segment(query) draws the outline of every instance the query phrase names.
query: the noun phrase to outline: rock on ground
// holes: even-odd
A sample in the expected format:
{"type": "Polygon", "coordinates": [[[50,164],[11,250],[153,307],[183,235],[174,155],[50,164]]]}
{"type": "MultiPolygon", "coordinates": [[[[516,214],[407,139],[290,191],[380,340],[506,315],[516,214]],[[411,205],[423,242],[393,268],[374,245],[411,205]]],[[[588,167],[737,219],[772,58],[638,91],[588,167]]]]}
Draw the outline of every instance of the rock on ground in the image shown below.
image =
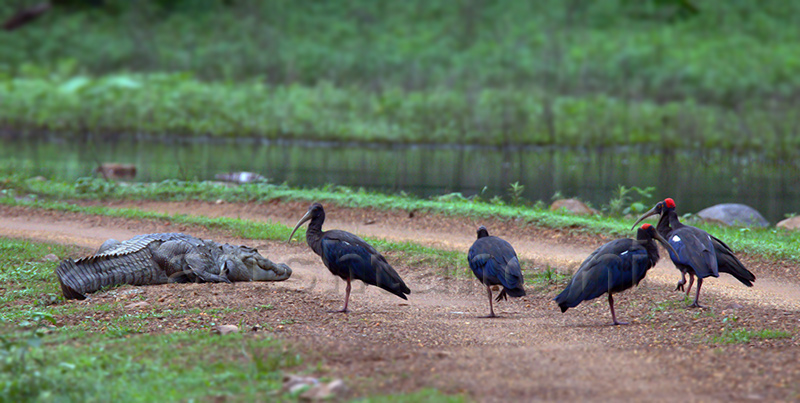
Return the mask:
{"type": "Polygon", "coordinates": [[[794,216],[796,217],[791,217],[783,220],[776,224],[776,227],[785,229],[792,230],[800,229],[800,216],[794,216]]]}
{"type": "Polygon", "coordinates": [[[758,211],[744,204],[732,203],[720,204],[709,207],[698,212],[696,215],[705,221],[713,221],[722,223],[731,226],[746,226],[768,227],[769,223],[758,211]]]}

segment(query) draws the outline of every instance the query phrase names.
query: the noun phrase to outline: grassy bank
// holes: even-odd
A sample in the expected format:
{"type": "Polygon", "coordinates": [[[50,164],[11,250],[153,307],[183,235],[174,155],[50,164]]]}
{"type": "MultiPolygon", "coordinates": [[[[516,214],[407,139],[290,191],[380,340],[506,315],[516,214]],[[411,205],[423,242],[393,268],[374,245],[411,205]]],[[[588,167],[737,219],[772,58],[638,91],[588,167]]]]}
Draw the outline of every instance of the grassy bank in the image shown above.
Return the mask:
{"type": "MultiPolygon", "coordinates": [[[[443,215],[508,220],[514,219],[528,224],[548,228],[565,229],[610,237],[633,236],[632,219],[604,216],[577,216],[549,211],[543,202],[533,203],[519,199],[518,205],[509,205],[501,200],[488,201],[477,198],[466,199],[458,193],[435,198],[423,199],[402,195],[389,195],[333,186],[320,189],[295,189],[283,185],[255,184],[232,187],[209,182],[166,181],[152,184],[145,183],[121,185],[96,179],[82,180],[70,183],[7,176],[0,179],[3,204],[20,203],[12,197],[30,195],[46,204],[41,207],[79,211],[86,208],[64,204],[50,203],[46,200],[168,200],[193,200],[241,202],[265,202],[271,200],[284,200],[317,201],[351,207],[430,212],[443,215]]],[[[800,232],[774,229],[740,229],[704,223],[695,224],[724,240],[737,251],[777,259],[800,262],[800,232]]],[[[289,232],[288,227],[276,224],[268,229],[260,227],[240,234],[245,237],[283,239],[289,232]]],[[[457,256],[447,258],[458,260],[457,256]]]]}
{"type": "MultiPolygon", "coordinates": [[[[255,78],[270,84],[313,86],[323,80],[338,86],[353,85],[378,92],[390,89],[533,87],[547,88],[556,93],[602,93],[626,98],[655,100],[688,99],[725,105],[740,105],[745,100],[791,97],[800,87],[800,44],[795,40],[800,34],[800,4],[785,1],[733,2],[722,0],[660,1],[543,1],[537,2],[460,0],[455,2],[416,0],[399,2],[347,1],[302,1],[267,3],[244,0],[141,1],[105,0],[105,7],[88,7],[86,1],[54,9],[27,26],[5,34],[0,49],[0,70],[15,76],[33,65],[55,70],[61,61],[70,60],[83,72],[102,75],[122,71],[159,72],[192,71],[205,80],[239,80],[255,78]],[[685,4],[692,4],[697,12],[687,10],[685,4]]],[[[20,0],[0,5],[0,18],[11,16],[20,6],[37,4],[32,0],[20,0]]]]}
{"type": "Polygon", "coordinates": [[[763,151],[775,156],[792,156],[800,149],[800,139],[795,128],[800,127],[800,114],[790,105],[755,106],[734,110],[687,101],[660,103],[627,100],[604,95],[552,96],[538,89],[490,88],[468,90],[437,88],[407,91],[396,87],[375,92],[352,86],[335,86],[330,83],[320,83],[312,86],[264,84],[260,82],[204,82],[185,74],[114,75],[95,78],[87,76],[54,75],[42,71],[22,77],[0,79],[0,124],[13,132],[49,131],[80,136],[90,133],[114,137],[135,135],[320,140],[367,142],[433,143],[446,144],[586,146],[647,145],[669,149],[718,148],[735,151],[763,151]]]}

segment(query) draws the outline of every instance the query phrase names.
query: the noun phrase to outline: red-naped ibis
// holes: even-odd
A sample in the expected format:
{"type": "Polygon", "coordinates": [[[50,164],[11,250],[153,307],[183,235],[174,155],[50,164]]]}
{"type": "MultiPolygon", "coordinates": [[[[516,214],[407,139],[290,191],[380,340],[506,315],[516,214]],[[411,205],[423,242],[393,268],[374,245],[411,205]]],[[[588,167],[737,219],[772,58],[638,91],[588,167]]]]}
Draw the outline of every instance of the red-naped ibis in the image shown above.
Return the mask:
{"type": "Polygon", "coordinates": [[[323,262],[331,273],[347,281],[345,301],[343,309],[337,312],[347,313],[352,280],[360,280],[369,285],[375,285],[403,299],[407,299],[406,295],[411,292],[395,270],[377,250],[359,237],[349,232],[338,230],[321,231],[325,218],[325,213],[322,205],[314,202],[295,226],[290,236],[289,241],[300,226],[310,220],[306,235],[306,242],[316,254],[320,256],[323,262]]]}
{"type": "Polygon", "coordinates": [[[727,244],[703,230],[683,224],[679,221],[676,211],[676,205],[673,199],[669,198],[659,202],[650,210],[642,215],[635,223],[634,227],[645,218],[655,215],[660,215],[657,225],[657,230],[670,244],[676,252],[670,252],[670,257],[675,266],[682,272],[682,278],[677,284],[676,290],[683,291],[687,272],[689,276],[689,284],[685,289],[688,296],[696,275],[698,279],[695,301],[689,306],[694,307],[701,307],[699,303],[699,295],[704,278],[711,276],[718,277],[720,272],[730,274],[748,287],[752,287],[755,280],[755,275],[744,267],[727,244]]]}
{"type": "Polygon", "coordinates": [[[474,274],[487,288],[490,307],[490,312],[487,318],[497,317],[493,310],[492,294],[491,287],[500,284],[503,288],[498,295],[495,301],[507,300],[507,296],[518,297],[526,295],[523,285],[524,282],[519,260],[514,249],[507,241],[495,236],[490,236],[485,226],[480,226],[477,231],[477,239],[470,248],[468,254],[469,266],[474,274]]]}
{"type": "Polygon", "coordinates": [[[554,299],[558,304],[562,312],[577,306],[582,302],[596,298],[608,292],[608,301],[614,325],[627,324],[616,319],[612,294],[631,288],[645,278],[647,271],[654,266],[660,257],[654,239],[662,243],[669,250],[673,249],[668,242],[661,236],[651,224],[644,224],[637,232],[637,239],[622,238],[607,243],[590,254],[575,273],[566,288],[554,299]]]}

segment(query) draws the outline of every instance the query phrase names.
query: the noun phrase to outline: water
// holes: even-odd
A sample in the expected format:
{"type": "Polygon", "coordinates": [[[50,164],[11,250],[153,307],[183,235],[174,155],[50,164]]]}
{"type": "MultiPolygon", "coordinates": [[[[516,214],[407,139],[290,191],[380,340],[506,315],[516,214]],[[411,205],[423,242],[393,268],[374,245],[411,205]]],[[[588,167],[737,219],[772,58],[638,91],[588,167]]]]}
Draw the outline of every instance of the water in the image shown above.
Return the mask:
{"type": "Polygon", "coordinates": [[[251,171],[260,173],[275,183],[285,182],[294,187],[312,187],[335,184],[393,193],[403,191],[423,197],[455,192],[468,196],[480,193],[487,198],[497,195],[508,197],[509,183],[518,182],[524,186],[525,199],[549,202],[555,192],[587,201],[599,209],[612,198],[618,185],[656,188],[654,200],[672,197],[678,202],[679,212],[694,212],[717,203],[734,202],[745,203],[757,209],[773,224],[789,213],[800,212],[800,188],[798,184],[798,162],[773,161],[758,155],[732,155],[717,151],[668,153],[631,148],[593,149],[534,148],[504,149],[469,147],[375,146],[316,143],[278,143],[199,141],[187,142],[137,141],[107,141],[98,144],[54,139],[5,139],[1,142],[0,163],[31,175],[42,175],[52,179],[71,180],[90,175],[99,162],[134,163],[138,170],[136,181],[158,181],[171,178],[201,180],[213,179],[215,174],[230,171],[251,171]]]}

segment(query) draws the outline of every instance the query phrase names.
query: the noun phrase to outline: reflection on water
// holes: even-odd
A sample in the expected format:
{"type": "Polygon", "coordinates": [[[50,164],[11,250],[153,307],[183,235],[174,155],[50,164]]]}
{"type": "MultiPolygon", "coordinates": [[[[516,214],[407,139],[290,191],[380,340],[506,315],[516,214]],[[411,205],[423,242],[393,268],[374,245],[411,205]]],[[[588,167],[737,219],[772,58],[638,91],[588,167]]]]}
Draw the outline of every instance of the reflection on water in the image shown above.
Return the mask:
{"type": "Polygon", "coordinates": [[[225,171],[252,171],[260,173],[275,183],[287,182],[291,186],[309,187],[334,184],[378,190],[391,193],[402,191],[424,197],[458,191],[468,197],[484,190],[484,196],[506,195],[509,184],[517,181],[525,187],[525,199],[549,201],[556,191],[583,199],[599,208],[609,201],[618,185],[646,187],[655,186],[657,198],[672,197],[679,202],[679,211],[694,212],[711,205],[726,202],[740,202],[753,206],[774,224],[787,213],[800,212],[800,189],[797,185],[798,162],[777,162],[755,155],[735,156],[721,152],[666,153],[627,148],[581,150],[553,148],[497,149],[469,147],[449,147],[397,146],[375,147],[359,145],[292,143],[212,142],[170,143],[150,141],[116,141],[99,144],[53,141],[5,140],[0,155],[4,167],[10,164],[31,171],[26,173],[56,179],[70,180],[89,175],[99,162],[133,163],[138,167],[138,181],[158,181],[170,178],[207,180],[225,171]]]}

